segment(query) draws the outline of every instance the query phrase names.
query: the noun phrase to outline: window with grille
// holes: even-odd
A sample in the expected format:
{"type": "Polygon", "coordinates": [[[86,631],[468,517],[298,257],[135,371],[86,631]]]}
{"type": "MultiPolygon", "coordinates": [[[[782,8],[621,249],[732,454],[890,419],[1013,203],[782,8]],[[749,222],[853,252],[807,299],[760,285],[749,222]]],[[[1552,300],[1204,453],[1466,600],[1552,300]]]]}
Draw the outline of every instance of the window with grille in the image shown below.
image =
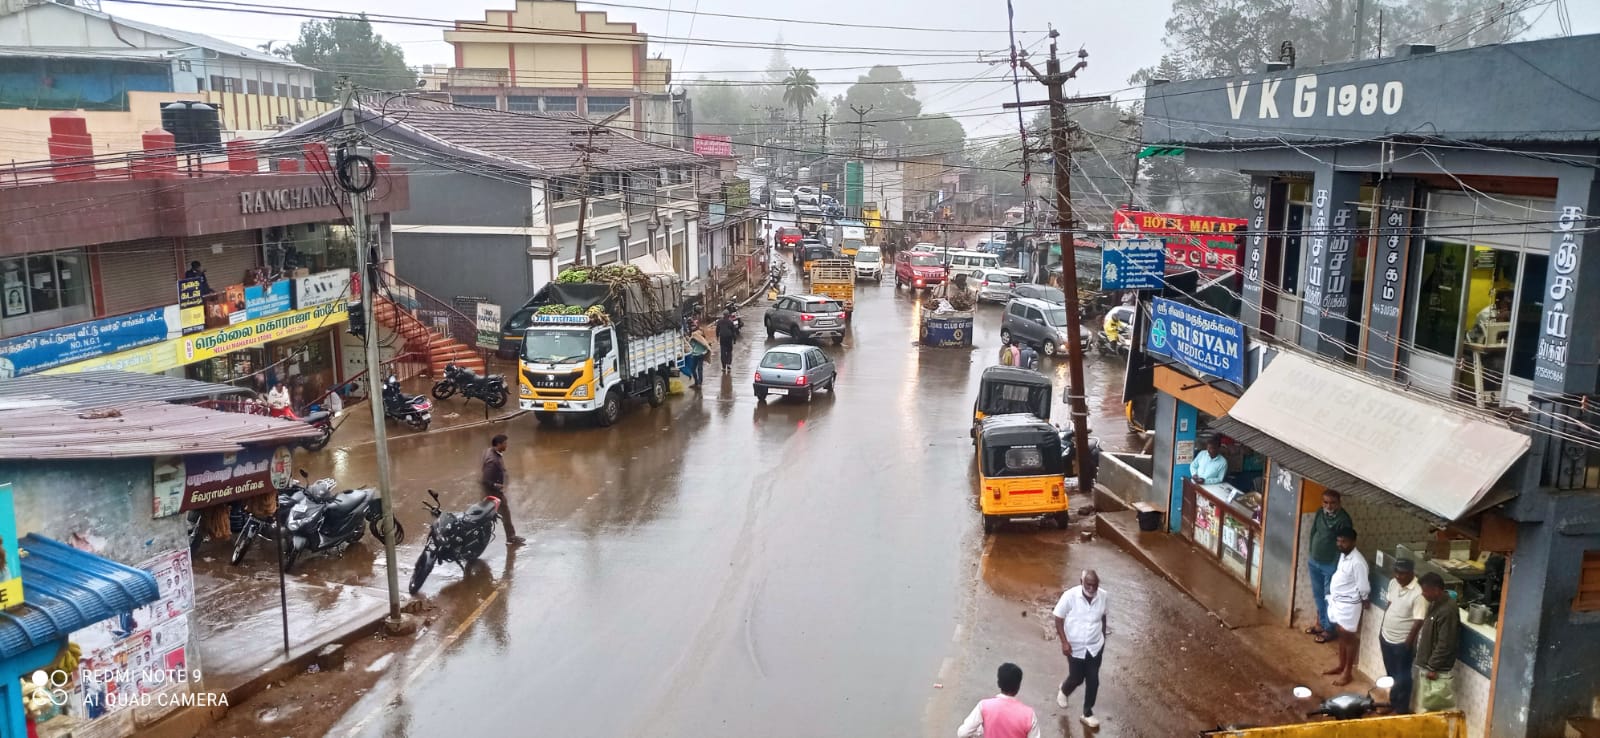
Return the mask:
{"type": "Polygon", "coordinates": [[[589,97],[587,101],[587,110],[590,115],[605,115],[629,109],[630,99],[625,97],[589,97]]]}
{"type": "Polygon", "coordinates": [[[497,109],[497,98],[492,95],[454,95],[451,100],[458,105],[490,109],[497,109]]]}
{"type": "Polygon", "coordinates": [[[556,97],[548,96],[543,98],[544,112],[553,112],[576,113],[578,109],[576,97],[556,97]]]}
{"type": "Polygon", "coordinates": [[[247,94],[260,94],[260,83],[256,80],[247,80],[246,84],[247,94]]]}
{"type": "Polygon", "coordinates": [[[508,96],[507,101],[507,107],[509,111],[523,113],[535,113],[540,112],[538,98],[531,96],[508,96]]]}
{"type": "Polygon", "coordinates": [[[1572,608],[1573,612],[1593,612],[1600,611],[1600,550],[1586,551],[1583,556],[1577,595],[1574,599],[1572,608]]]}

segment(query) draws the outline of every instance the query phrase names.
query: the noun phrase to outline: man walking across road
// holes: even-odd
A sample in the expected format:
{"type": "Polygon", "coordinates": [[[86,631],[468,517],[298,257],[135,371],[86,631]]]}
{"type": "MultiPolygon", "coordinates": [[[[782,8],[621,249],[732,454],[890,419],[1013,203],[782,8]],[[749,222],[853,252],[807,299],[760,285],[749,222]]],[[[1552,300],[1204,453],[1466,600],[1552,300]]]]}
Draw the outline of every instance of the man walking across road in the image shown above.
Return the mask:
{"type": "Polygon", "coordinates": [[[720,356],[725,377],[731,366],[732,356],[734,344],[738,336],[738,329],[732,318],[732,312],[725,312],[716,324],[716,337],[720,350],[720,356]]]}
{"type": "Polygon", "coordinates": [[[1427,610],[1417,640],[1416,665],[1423,681],[1420,688],[1419,709],[1424,712],[1452,709],[1455,702],[1452,671],[1457,657],[1460,617],[1459,608],[1446,590],[1441,575],[1430,571],[1417,579],[1421,588],[1421,595],[1427,603],[1427,610]]]}
{"type": "Polygon", "coordinates": [[[1105,640],[1108,634],[1106,595],[1098,590],[1099,578],[1093,569],[1082,572],[1079,586],[1068,589],[1061,597],[1053,611],[1057,634],[1063,654],[1069,659],[1069,675],[1058,691],[1057,702],[1060,707],[1068,708],[1068,699],[1080,685],[1085,686],[1083,713],[1080,720],[1090,729],[1099,727],[1099,720],[1092,715],[1099,684],[1098,674],[1101,664],[1105,640]]]}
{"type": "Polygon", "coordinates": [[[493,496],[500,499],[499,516],[507,535],[506,546],[518,546],[523,544],[526,540],[516,534],[509,510],[509,502],[505,494],[507,476],[503,456],[508,444],[506,434],[497,434],[492,439],[489,447],[482,455],[480,483],[485,497],[493,496]]]}
{"type": "Polygon", "coordinates": [[[1016,698],[1022,682],[1023,670],[1016,665],[1008,662],[1001,665],[998,670],[997,679],[1000,695],[980,701],[958,729],[956,738],[1041,738],[1034,710],[1016,698]]]}
{"type": "Polygon", "coordinates": [[[1336,667],[1325,672],[1324,675],[1339,675],[1333,686],[1343,686],[1350,683],[1357,658],[1360,619],[1370,592],[1370,577],[1367,562],[1356,546],[1356,530],[1346,526],[1335,533],[1336,546],[1340,554],[1328,591],[1327,614],[1337,633],[1339,661],[1336,667]]]}
{"type": "Polygon", "coordinates": [[[1355,528],[1348,512],[1343,509],[1341,495],[1335,490],[1325,490],[1323,494],[1323,505],[1314,516],[1312,523],[1308,566],[1318,622],[1305,631],[1316,636],[1317,643],[1325,643],[1337,637],[1334,628],[1328,617],[1327,596],[1329,587],[1340,558],[1340,553],[1336,543],[1336,532],[1343,528],[1355,528]]]}
{"type": "Polygon", "coordinates": [[[1427,612],[1427,601],[1422,597],[1421,588],[1414,574],[1414,562],[1408,559],[1398,559],[1393,564],[1393,578],[1386,587],[1385,599],[1388,604],[1381,622],[1380,635],[1380,647],[1386,674],[1392,677],[1395,683],[1389,691],[1389,699],[1393,714],[1411,713],[1412,672],[1417,636],[1427,612]]]}

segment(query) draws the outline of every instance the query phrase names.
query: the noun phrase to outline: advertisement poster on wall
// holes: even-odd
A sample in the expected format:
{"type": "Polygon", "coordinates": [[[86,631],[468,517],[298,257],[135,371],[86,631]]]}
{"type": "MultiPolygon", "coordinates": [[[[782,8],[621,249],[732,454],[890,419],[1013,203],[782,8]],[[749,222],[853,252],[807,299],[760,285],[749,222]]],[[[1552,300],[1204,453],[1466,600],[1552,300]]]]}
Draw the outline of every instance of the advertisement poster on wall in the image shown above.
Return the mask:
{"type": "Polygon", "coordinates": [[[256,319],[276,314],[290,309],[292,283],[286,279],[265,284],[252,285],[245,288],[245,299],[247,319],[256,319]]]}
{"type": "Polygon", "coordinates": [[[206,303],[206,328],[224,327],[248,319],[244,284],[236,284],[225,287],[212,301],[206,303]]]}
{"type": "Polygon", "coordinates": [[[181,511],[184,498],[185,481],[185,464],[182,457],[163,457],[155,460],[153,464],[153,498],[152,519],[176,515],[181,511]]]}
{"type": "Polygon", "coordinates": [[[73,633],[68,640],[80,647],[79,675],[72,714],[92,720],[112,716],[127,710],[135,696],[165,690],[187,690],[187,683],[173,683],[171,676],[188,667],[187,648],[190,635],[188,617],[194,606],[194,582],[191,553],[186,549],[174,549],[151,558],[137,566],[157,580],[158,600],[126,614],[99,622],[73,633]]]}
{"type": "Polygon", "coordinates": [[[147,310],[99,319],[64,327],[31,333],[0,340],[0,378],[8,378],[42,371],[84,360],[161,342],[177,329],[178,310],[175,306],[147,310]]]}
{"type": "Polygon", "coordinates": [[[181,331],[184,335],[205,330],[205,306],[202,288],[204,280],[197,277],[178,280],[179,306],[179,320],[181,331]]]}
{"type": "Polygon", "coordinates": [[[24,593],[20,567],[20,556],[14,508],[12,487],[10,483],[2,483],[0,487],[0,611],[24,604],[24,593]]]}

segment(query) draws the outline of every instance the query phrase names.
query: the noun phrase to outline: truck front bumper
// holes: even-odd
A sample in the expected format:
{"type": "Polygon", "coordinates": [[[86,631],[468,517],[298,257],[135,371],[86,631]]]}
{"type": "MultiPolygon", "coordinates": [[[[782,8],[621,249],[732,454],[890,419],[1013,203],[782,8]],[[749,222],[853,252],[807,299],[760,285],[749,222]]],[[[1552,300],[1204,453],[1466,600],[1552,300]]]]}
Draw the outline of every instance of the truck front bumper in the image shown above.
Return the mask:
{"type": "Polygon", "coordinates": [[[593,399],[577,400],[555,400],[522,398],[519,403],[521,410],[526,410],[549,412],[566,412],[573,413],[594,411],[600,406],[599,401],[593,399]]]}

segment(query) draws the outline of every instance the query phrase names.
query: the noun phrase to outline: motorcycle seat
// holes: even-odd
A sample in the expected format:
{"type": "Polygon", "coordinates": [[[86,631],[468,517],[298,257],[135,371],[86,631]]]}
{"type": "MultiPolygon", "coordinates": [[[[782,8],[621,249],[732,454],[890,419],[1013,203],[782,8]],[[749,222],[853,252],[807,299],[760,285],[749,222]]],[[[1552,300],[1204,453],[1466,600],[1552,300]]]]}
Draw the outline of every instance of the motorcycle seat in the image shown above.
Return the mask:
{"type": "Polygon", "coordinates": [[[338,496],[330,505],[330,512],[337,516],[347,515],[368,501],[371,496],[371,492],[364,490],[348,491],[338,496]]]}
{"type": "Polygon", "coordinates": [[[462,519],[469,524],[474,524],[479,522],[496,514],[496,509],[493,503],[486,500],[470,506],[462,515],[462,519]]]}
{"type": "Polygon", "coordinates": [[[314,412],[308,413],[300,417],[303,422],[310,423],[314,423],[322,421],[329,417],[331,413],[327,411],[318,411],[314,412]]]}

